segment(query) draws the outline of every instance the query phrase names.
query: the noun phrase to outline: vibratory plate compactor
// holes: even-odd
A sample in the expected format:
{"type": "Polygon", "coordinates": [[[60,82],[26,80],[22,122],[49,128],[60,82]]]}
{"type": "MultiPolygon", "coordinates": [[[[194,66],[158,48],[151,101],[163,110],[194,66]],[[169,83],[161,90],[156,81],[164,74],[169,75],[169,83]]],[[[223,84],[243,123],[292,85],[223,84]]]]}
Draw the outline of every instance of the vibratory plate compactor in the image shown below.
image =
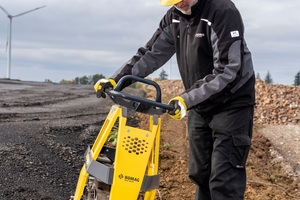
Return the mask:
{"type": "Polygon", "coordinates": [[[105,92],[115,104],[111,108],[105,121],[92,147],[88,147],[84,156],[85,161],[80,173],[75,193],[72,199],[77,200],[154,200],[159,183],[158,164],[159,156],[160,134],[161,119],[160,116],[168,110],[173,110],[172,106],[161,103],[161,90],[158,84],[150,80],[129,75],[123,77],[116,86],[114,90],[106,90],[105,92]],[[121,91],[125,83],[130,82],[139,82],[154,86],[156,90],[156,99],[152,100],[132,95],[121,91]],[[149,115],[149,131],[126,125],[127,117],[127,111],[132,110],[149,115]],[[108,138],[115,125],[118,121],[118,130],[115,148],[110,145],[107,145],[108,138]]]}

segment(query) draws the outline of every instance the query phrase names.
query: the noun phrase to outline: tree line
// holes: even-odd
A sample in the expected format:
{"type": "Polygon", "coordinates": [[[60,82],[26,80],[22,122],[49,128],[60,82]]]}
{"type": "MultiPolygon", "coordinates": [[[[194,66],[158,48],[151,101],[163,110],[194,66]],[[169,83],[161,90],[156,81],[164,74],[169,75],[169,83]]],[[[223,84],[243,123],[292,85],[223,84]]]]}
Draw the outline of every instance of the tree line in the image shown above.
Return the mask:
{"type": "MultiPolygon", "coordinates": [[[[64,79],[59,82],[62,84],[74,84],[91,85],[95,84],[99,79],[105,78],[106,77],[102,74],[94,74],[96,75],[91,75],[87,76],[85,75],[81,77],[76,77],[75,79],[69,80],[64,80],[64,79]]],[[[156,80],[166,80],[168,79],[168,75],[164,69],[162,69],[160,73],[158,78],[153,78],[156,80]]],[[[263,79],[266,83],[273,84],[273,80],[270,72],[268,71],[264,79],[263,79]]],[[[295,76],[293,85],[296,86],[300,86],[300,70],[295,76]]],[[[256,78],[261,79],[260,75],[258,72],[256,75],[256,78]]],[[[48,79],[46,79],[45,82],[53,82],[48,79]]]]}
{"type": "Polygon", "coordinates": [[[75,77],[75,79],[70,80],[66,80],[64,79],[59,82],[62,84],[75,84],[88,85],[92,85],[96,83],[99,79],[105,78],[105,76],[101,74],[94,74],[96,75],[91,75],[87,76],[85,75],[81,77],[75,77]]]}
{"type": "MultiPolygon", "coordinates": [[[[271,84],[273,84],[273,80],[271,76],[271,73],[268,71],[264,79],[265,82],[271,84]]],[[[300,70],[295,76],[293,85],[296,86],[300,86],[300,70]]],[[[257,73],[256,78],[261,79],[259,73],[257,73]]]]}
{"type": "MultiPolygon", "coordinates": [[[[94,74],[96,75],[91,75],[87,76],[85,75],[81,77],[75,77],[75,79],[69,80],[62,79],[59,83],[64,84],[75,84],[88,85],[92,85],[96,83],[99,79],[106,78],[103,74],[94,74]]],[[[158,78],[154,78],[157,79],[162,80],[166,80],[168,76],[168,74],[162,68],[162,71],[160,73],[158,78]]],[[[43,82],[52,82],[51,80],[47,79],[43,82]]]]}

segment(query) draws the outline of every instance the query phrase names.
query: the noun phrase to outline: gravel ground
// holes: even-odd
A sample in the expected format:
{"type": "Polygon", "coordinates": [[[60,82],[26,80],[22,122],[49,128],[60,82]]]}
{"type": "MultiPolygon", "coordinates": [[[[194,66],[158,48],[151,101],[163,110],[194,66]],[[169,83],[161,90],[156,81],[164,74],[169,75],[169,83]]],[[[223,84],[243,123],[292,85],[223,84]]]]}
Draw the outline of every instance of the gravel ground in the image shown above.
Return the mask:
{"type": "MultiPolygon", "coordinates": [[[[83,163],[83,155],[88,144],[93,142],[112,104],[110,100],[96,98],[92,86],[78,85],[64,85],[48,83],[42,83],[0,79],[0,156],[1,160],[0,167],[0,199],[7,200],[15,199],[50,200],[66,200],[72,195],[76,187],[79,171],[83,163]]],[[[289,180],[274,170],[277,162],[295,179],[299,179],[299,150],[300,131],[299,124],[275,125],[261,124],[266,121],[261,121],[254,127],[258,134],[252,150],[253,158],[249,159],[250,179],[247,199],[279,199],[299,199],[300,183],[289,180]],[[269,153],[273,156],[272,160],[275,164],[268,165],[269,153]]],[[[186,156],[187,144],[184,130],[177,131],[179,122],[170,120],[168,116],[164,116],[161,162],[162,183],[160,193],[161,199],[172,200],[181,200],[191,199],[193,188],[187,177],[186,170],[187,157],[186,156]]],[[[178,81],[160,82],[162,89],[162,93],[168,95],[164,102],[169,98],[180,93],[181,87],[178,81]]],[[[137,123],[136,118],[131,118],[129,123],[137,123]]],[[[257,113],[269,113],[260,111],[264,107],[258,107],[257,113]]],[[[141,95],[141,91],[129,90],[134,93],[141,95]]],[[[294,115],[298,110],[293,107],[291,111],[294,115]]],[[[185,127],[183,119],[180,126],[185,127]]],[[[293,119],[288,115],[285,119],[293,119]]],[[[269,117],[265,114],[264,119],[269,117]]],[[[257,117],[257,121],[261,118],[257,117]]]]}
{"type": "Polygon", "coordinates": [[[52,200],[68,199],[73,193],[76,187],[79,170],[83,163],[83,156],[88,144],[91,144],[97,135],[100,128],[112,104],[110,100],[96,99],[92,86],[76,85],[65,85],[46,83],[28,82],[12,80],[0,80],[0,156],[1,160],[0,167],[0,200],[19,199],[54,199],[52,200]]]}

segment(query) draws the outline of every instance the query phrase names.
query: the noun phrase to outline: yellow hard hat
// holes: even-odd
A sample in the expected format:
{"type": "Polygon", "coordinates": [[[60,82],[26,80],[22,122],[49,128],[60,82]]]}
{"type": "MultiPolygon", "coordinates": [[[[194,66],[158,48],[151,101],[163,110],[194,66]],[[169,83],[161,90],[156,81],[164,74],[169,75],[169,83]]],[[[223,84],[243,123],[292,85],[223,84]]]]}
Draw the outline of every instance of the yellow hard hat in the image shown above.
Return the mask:
{"type": "Polygon", "coordinates": [[[182,1],[183,0],[160,0],[161,5],[166,6],[171,6],[176,4],[182,1]]]}

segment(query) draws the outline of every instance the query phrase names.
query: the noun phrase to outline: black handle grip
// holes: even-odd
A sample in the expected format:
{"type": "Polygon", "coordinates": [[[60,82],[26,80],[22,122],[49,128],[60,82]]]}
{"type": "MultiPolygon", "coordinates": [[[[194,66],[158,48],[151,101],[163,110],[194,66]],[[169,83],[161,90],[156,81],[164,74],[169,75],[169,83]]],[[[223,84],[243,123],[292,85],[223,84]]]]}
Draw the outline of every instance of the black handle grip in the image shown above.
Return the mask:
{"type": "Polygon", "coordinates": [[[151,80],[142,78],[135,76],[131,75],[127,75],[123,77],[119,80],[119,81],[117,85],[114,90],[115,91],[121,91],[121,90],[126,82],[129,81],[134,81],[143,83],[154,86],[156,90],[156,102],[161,102],[161,89],[159,85],[155,82],[151,80]]]}
{"type": "Polygon", "coordinates": [[[131,75],[126,75],[120,79],[117,85],[114,90],[106,90],[105,92],[115,103],[126,107],[130,109],[133,109],[139,112],[151,114],[162,114],[166,112],[168,110],[172,110],[175,108],[174,107],[167,104],[161,103],[161,89],[159,85],[155,82],[151,80],[145,79],[131,75]],[[124,87],[123,87],[126,81],[134,81],[143,83],[154,86],[156,90],[156,101],[132,95],[121,91],[124,87]]]}

